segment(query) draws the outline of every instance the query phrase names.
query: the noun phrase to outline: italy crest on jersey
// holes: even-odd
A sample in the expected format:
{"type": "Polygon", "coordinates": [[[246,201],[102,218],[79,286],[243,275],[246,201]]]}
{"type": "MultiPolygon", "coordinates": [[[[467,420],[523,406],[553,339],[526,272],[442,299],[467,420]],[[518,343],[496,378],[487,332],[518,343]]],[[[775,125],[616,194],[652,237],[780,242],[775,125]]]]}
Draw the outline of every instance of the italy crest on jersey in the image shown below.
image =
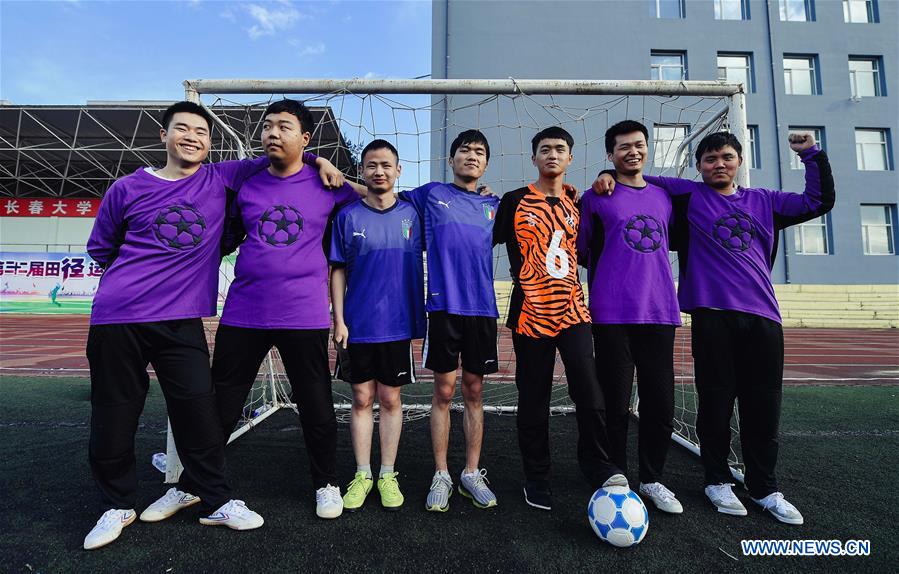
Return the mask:
{"type": "Polygon", "coordinates": [[[410,219],[402,219],[402,235],[405,240],[409,240],[411,237],[411,232],[413,224],[410,219]]]}
{"type": "Polygon", "coordinates": [[[495,219],[496,209],[493,205],[485,204],[483,206],[484,217],[485,216],[487,220],[491,221],[495,219]]]}

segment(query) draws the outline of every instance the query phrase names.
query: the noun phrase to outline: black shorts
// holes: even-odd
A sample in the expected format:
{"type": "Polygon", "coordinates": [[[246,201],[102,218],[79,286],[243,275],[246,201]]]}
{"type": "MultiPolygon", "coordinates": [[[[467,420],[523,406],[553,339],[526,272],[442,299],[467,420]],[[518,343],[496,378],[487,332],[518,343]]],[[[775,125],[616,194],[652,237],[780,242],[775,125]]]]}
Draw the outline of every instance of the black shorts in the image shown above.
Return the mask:
{"type": "Polygon", "coordinates": [[[338,369],[337,375],[340,379],[353,384],[358,384],[373,380],[386,386],[397,387],[410,383],[414,381],[411,341],[407,340],[376,343],[348,343],[345,358],[341,357],[343,353],[338,348],[338,369]],[[349,369],[344,368],[348,361],[349,369]]]}
{"type": "Polygon", "coordinates": [[[438,373],[454,372],[459,366],[460,352],[462,366],[465,371],[480,375],[492,374],[498,371],[497,341],[497,321],[494,317],[456,315],[443,312],[431,312],[429,316],[427,337],[424,352],[426,368],[438,373]]]}

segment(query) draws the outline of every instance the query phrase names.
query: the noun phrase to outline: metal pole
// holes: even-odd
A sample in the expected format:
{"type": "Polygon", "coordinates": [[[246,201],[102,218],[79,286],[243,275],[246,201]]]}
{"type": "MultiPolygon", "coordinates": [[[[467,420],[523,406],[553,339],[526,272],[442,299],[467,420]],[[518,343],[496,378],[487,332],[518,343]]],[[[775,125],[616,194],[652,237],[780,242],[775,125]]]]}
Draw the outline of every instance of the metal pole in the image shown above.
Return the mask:
{"type": "MultiPolygon", "coordinates": [[[[167,417],[166,467],[165,476],[165,483],[177,483],[183,468],[177,450],[174,439],[170,421],[167,417]]],[[[188,82],[184,82],[185,94],[185,100],[200,103],[199,93],[188,86],[188,82]]]]}
{"type": "Polygon", "coordinates": [[[742,85],[710,81],[605,80],[587,80],[479,79],[355,79],[286,79],[264,80],[242,79],[206,79],[186,80],[184,83],[188,99],[200,93],[234,94],[271,93],[297,94],[358,92],[369,93],[430,94],[434,93],[455,94],[493,94],[612,95],[675,96],[697,95],[714,96],[730,96],[742,91],[742,85]]]}
{"type": "MultiPolygon", "coordinates": [[[[730,96],[728,103],[729,109],[729,117],[730,131],[746,150],[749,142],[747,121],[745,103],[745,95],[742,91],[730,96]]],[[[749,172],[750,166],[748,162],[744,160],[738,169],[735,180],[738,186],[749,187],[750,183],[750,177],[749,172]]]]}

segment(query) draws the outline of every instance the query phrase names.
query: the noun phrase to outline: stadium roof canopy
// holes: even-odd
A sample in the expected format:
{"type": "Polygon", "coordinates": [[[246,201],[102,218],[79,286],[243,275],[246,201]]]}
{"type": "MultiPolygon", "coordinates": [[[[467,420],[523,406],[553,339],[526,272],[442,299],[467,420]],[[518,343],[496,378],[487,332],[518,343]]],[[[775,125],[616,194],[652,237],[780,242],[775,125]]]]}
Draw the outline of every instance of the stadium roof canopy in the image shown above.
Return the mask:
{"type": "MultiPolygon", "coordinates": [[[[114,180],[145,166],[162,167],[167,157],[159,136],[161,114],[172,102],[127,101],[123,102],[89,102],[85,105],[59,105],[37,106],[1,104],[0,109],[0,196],[23,197],[84,197],[101,196],[114,180]]],[[[213,126],[210,162],[239,158],[244,151],[253,157],[261,154],[260,133],[264,105],[230,105],[212,108],[222,123],[213,126]],[[238,137],[243,142],[244,150],[237,142],[238,137]]],[[[311,107],[317,125],[308,150],[328,158],[345,172],[355,164],[329,107],[311,107]]]]}

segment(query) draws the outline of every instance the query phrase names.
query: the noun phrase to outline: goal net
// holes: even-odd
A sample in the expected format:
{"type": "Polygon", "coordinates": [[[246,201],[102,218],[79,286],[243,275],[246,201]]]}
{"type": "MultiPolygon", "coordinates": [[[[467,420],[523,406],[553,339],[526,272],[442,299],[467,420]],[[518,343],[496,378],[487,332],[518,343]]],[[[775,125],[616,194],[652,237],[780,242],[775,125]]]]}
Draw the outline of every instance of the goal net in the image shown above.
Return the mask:
{"type": "MultiPolygon", "coordinates": [[[[599,171],[610,167],[603,144],[606,128],[626,118],[644,123],[650,134],[647,174],[695,177],[697,172],[691,168],[691,146],[706,133],[723,129],[732,131],[747,147],[743,86],[716,82],[528,80],[353,80],[201,80],[184,82],[187,99],[202,103],[214,114],[212,161],[262,156],[261,135],[262,112],[270,102],[287,97],[305,102],[318,122],[307,150],[330,160],[350,178],[356,178],[360,149],[374,138],[386,139],[397,147],[403,169],[396,190],[410,189],[432,181],[453,181],[447,160],[451,141],[461,131],[472,128],[481,130],[490,142],[491,158],[483,180],[498,196],[536,180],[536,172],[531,162],[530,138],[538,131],[553,124],[563,127],[574,136],[573,161],[566,174],[566,182],[585,191],[599,171]]],[[[505,248],[494,249],[495,290],[501,317],[498,339],[500,371],[484,379],[484,410],[502,415],[516,413],[515,363],[510,331],[503,326],[512,288],[505,248]]],[[[244,416],[231,441],[281,408],[293,408],[289,382],[277,351],[273,350],[264,362],[244,410],[244,416]]],[[[683,315],[685,328],[678,329],[675,353],[675,441],[698,453],[695,425],[697,406],[689,344],[689,316],[683,315]]],[[[416,383],[404,387],[402,396],[406,418],[427,417],[430,407],[433,375],[421,366],[421,342],[415,342],[416,383]]],[[[553,415],[573,412],[562,364],[557,359],[551,405],[553,415]]],[[[339,421],[348,422],[351,397],[349,386],[335,379],[333,388],[339,421]]],[[[181,471],[170,432],[166,481],[173,482],[181,471]]],[[[742,466],[737,456],[738,419],[734,411],[731,462],[736,477],[741,478],[742,466]]],[[[220,296],[223,301],[232,277],[234,258],[222,262],[220,296]]],[[[632,412],[639,417],[636,381],[632,412]]],[[[748,171],[740,172],[741,184],[748,185],[748,171]]],[[[208,324],[211,343],[216,324],[208,324]]],[[[453,408],[462,411],[461,395],[453,408]]],[[[676,255],[670,259],[677,277],[676,255]]]]}

